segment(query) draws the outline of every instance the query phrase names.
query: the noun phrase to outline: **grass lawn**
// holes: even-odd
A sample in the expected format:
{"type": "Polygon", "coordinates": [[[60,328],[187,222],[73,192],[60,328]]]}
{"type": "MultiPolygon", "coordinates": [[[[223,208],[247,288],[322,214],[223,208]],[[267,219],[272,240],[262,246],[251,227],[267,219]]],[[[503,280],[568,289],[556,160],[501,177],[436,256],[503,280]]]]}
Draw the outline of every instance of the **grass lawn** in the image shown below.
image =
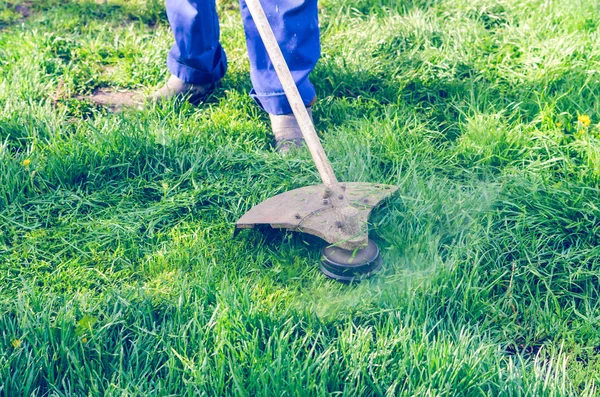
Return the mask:
{"type": "Polygon", "coordinates": [[[230,60],[229,72],[216,92],[201,108],[174,102],[114,114],[88,100],[98,88],[149,93],[168,76],[164,61],[172,40],[161,0],[0,0],[0,396],[195,396],[199,395],[318,396],[554,396],[599,394],[600,374],[600,10],[597,0],[320,0],[323,56],[312,76],[320,99],[314,109],[317,128],[339,180],[389,183],[399,186],[399,193],[372,214],[371,237],[382,247],[384,269],[366,282],[348,286],[328,279],[318,270],[319,252],[311,236],[245,231],[233,240],[233,223],[254,205],[280,192],[320,182],[307,151],[283,158],[273,150],[267,117],[247,95],[251,87],[238,5],[234,0],[219,2],[223,44],[230,60]]]}

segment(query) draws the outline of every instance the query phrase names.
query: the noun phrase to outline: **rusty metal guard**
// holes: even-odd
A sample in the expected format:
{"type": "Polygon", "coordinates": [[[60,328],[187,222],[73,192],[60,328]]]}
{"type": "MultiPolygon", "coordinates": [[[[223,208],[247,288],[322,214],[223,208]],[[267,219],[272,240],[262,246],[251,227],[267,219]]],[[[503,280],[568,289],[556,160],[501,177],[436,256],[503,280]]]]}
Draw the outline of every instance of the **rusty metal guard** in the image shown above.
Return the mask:
{"type": "MultiPolygon", "coordinates": [[[[291,230],[314,235],[323,239],[329,243],[345,249],[355,249],[356,245],[353,240],[357,237],[346,234],[341,226],[343,221],[338,208],[327,199],[323,197],[323,193],[326,189],[325,185],[321,184],[301,188],[286,192],[270,198],[255,206],[236,222],[236,229],[253,228],[258,225],[269,225],[274,228],[291,230]]],[[[369,214],[374,207],[397,190],[397,186],[358,182],[344,183],[346,197],[350,206],[357,209],[359,222],[362,226],[360,234],[366,233],[369,214]]]]}

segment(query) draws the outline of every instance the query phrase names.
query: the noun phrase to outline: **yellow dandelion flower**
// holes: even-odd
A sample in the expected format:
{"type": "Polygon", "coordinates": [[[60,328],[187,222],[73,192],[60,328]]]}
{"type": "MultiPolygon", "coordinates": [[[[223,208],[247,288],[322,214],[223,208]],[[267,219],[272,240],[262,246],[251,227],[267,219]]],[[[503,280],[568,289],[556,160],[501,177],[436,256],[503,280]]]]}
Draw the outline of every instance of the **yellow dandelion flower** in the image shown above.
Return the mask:
{"type": "Polygon", "coordinates": [[[28,167],[30,165],[31,161],[30,159],[27,159],[23,160],[22,164],[24,167],[28,167]]]}
{"type": "Polygon", "coordinates": [[[559,121],[560,122],[556,122],[556,126],[559,128],[562,127],[562,123],[559,121]]]}
{"type": "Polygon", "coordinates": [[[84,337],[82,340],[83,343],[86,343],[87,342],[87,338],[84,337]]]}
{"type": "Polygon", "coordinates": [[[20,347],[21,345],[21,341],[20,339],[16,339],[11,342],[11,343],[13,347],[14,348],[16,349],[20,347]]]}
{"type": "Polygon", "coordinates": [[[579,123],[583,126],[586,127],[588,127],[591,123],[590,117],[586,115],[580,115],[578,118],[579,123]]]}

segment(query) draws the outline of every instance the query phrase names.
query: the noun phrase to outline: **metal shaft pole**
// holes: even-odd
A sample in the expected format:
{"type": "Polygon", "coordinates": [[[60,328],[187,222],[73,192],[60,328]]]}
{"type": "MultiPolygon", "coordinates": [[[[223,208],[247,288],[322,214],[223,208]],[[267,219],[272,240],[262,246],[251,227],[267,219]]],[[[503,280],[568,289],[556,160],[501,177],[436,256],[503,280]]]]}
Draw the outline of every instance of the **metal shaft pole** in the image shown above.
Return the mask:
{"type": "Polygon", "coordinates": [[[259,0],[245,0],[248,8],[263,42],[292,109],[322,180],[325,185],[334,191],[339,191],[338,182],[330,163],[324,151],[314,127],[283,55],[259,0]]]}

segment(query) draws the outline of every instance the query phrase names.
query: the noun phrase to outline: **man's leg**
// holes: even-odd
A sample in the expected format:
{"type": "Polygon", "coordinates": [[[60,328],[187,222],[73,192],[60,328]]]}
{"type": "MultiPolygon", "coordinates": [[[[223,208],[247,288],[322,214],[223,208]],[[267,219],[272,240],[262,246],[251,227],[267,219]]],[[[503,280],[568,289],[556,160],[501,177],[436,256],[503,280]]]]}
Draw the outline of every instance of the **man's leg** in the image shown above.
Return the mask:
{"type": "Polygon", "coordinates": [[[201,96],[210,92],[215,83],[223,77],[227,68],[226,55],[219,41],[220,33],[216,9],[215,0],[166,0],[167,15],[174,35],[175,41],[167,57],[167,66],[173,75],[167,84],[153,95],[154,99],[169,98],[176,95],[189,94],[193,103],[194,95],[201,96]]]}
{"type": "MultiPolygon", "coordinates": [[[[310,73],[314,68],[320,56],[320,38],[319,33],[317,0],[262,0],[261,2],[305,105],[311,106],[316,96],[315,89],[308,77],[310,73]]],[[[242,17],[245,31],[250,63],[250,72],[253,85],[252,96],[260,106],[270,114],[275,137],[278,142],[287,141],[299,144],[302,140],[302,136],[288,101],[254,23],[248,10],[244,0],[240,0],[242,17]]]]}
{"type": "MultiPolygon", "coordinates": [[[[307,105],[313,100],[316,94],[313,86],[307,77],[315,66],[320,56],[320,42],[318,20],[317,0],[262,0],[261,3],[303,99],[307,105]]],[[[251,78],[254,88],[251,94],[267,113],[278,115],[291,113],[292,111],[254,23],[251,17],[244,0],[240,0],[242,16],[247,42],[251,78]]]]}

